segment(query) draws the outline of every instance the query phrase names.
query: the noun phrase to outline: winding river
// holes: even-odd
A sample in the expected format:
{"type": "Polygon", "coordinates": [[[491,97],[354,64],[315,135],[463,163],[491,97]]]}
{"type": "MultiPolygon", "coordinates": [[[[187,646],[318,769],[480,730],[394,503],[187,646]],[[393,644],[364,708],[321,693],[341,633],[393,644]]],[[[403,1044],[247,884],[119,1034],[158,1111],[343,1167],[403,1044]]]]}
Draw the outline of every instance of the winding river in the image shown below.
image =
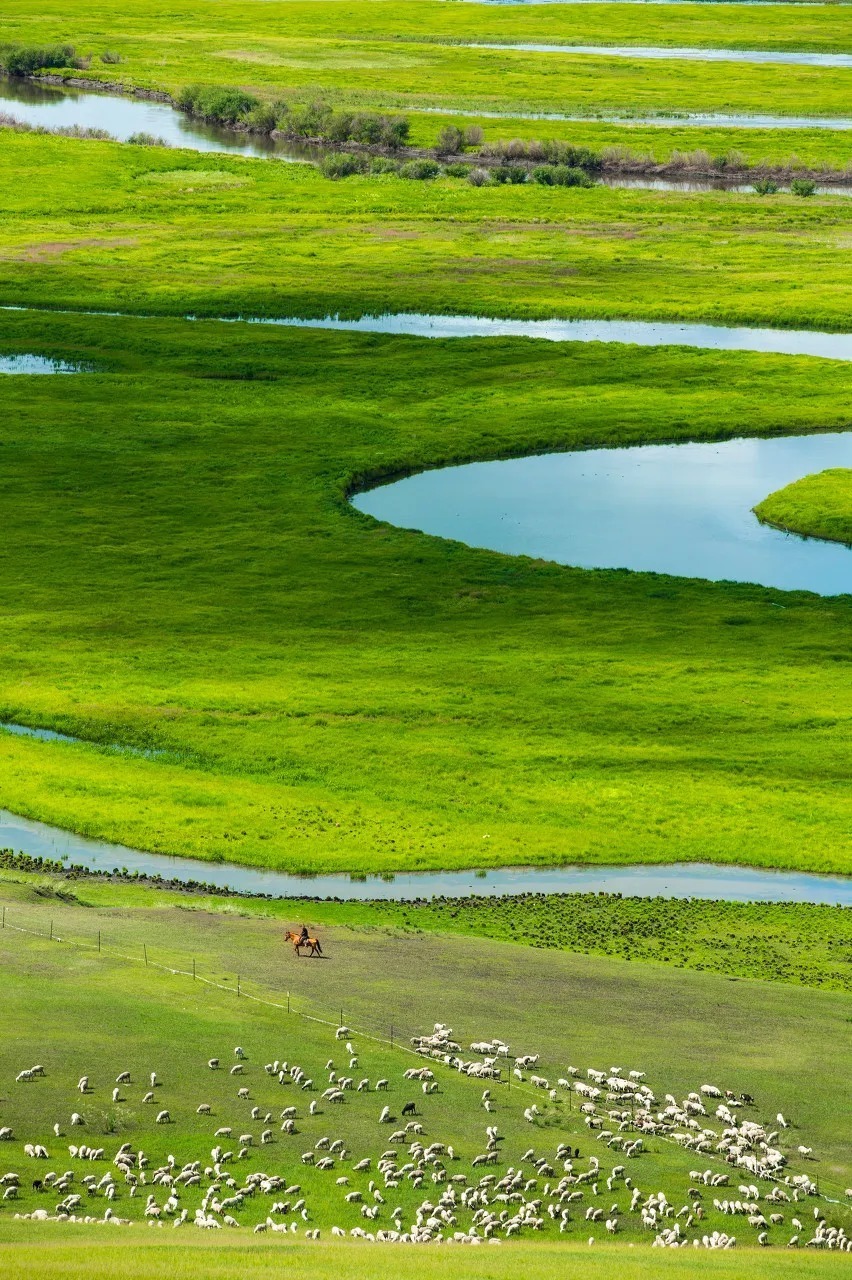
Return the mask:
{"type": "Polygon", "coordinates": [[[200,883],[245,893],[289,897],[407,900],[437,896],[503,896],[525,893],[620,893],[626,896],[712,899],[734,901],[808,902],[830,905],[852,906],[852,878],[695,863],[686,864],[610,867],[501,868],[484,872],[467,871],[400,873],[390,876],[351,876],[344,874],[301,876],[234,865],[148,853],[89,838],[0,810],[0,846],[106,873],[114,869],[172,880],[200,883]]]}
{"type": "Polygon", "coordinates": [[[477,42],[464,44],[456,47],[512,52],[527,52],[624,58],[643,60],[668,60],[792,65],[839,69],[852,69],[852,53],[775,50],[750,50],[694,47],[591,45],[531,42],[477,42]]]}

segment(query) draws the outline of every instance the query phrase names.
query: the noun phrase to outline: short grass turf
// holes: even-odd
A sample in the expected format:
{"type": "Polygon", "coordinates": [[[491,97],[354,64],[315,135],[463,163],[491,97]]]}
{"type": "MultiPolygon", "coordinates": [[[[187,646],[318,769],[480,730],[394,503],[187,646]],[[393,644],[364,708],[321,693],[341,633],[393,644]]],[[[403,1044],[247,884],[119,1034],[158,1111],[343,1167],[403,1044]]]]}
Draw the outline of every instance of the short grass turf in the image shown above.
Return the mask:
{"type": "MultiPolygon", "coordinates": [[[[596,1153],[605,1168],[625,1159],[594,1136],[562,1088],[555,1104],[528,1080],[491,1086],[497,1110],[489,1115],[481,1106],[482,1083],[436,1065],[439,1093],[431,1098],[402,1077],[412,1061],[408,1039],[437,1021],[449,1022],[468,1059],[470,1042],[495,1035],[509,1042],[514,1054],[540,1052],[536,1071],[554,1082],[572,1067],[641,1068],[661,1102],[668,1091],[680,1098],[706,1081],[755,1095],[747,1114],[778,1129],[775,1114],[782,1111],[791,1127],[778,1133],[791,1173],[806,1172],[821,1185],[828,1220],[849,1227],[849,1209],[840,1204],[849,1174],[849,1106],[843,1069],[850,1049],[850,997],[834,993],[802,993],[779,984],[728,981],[715,975],[672,974],[651,966],[525,950],[504,943],[468,938],[396,938],[355,927],[324,930],[325,961],[294,960],[275,922],[170,910],[87,912],[89,925],[102,927],[102,952],[65,941],[82,911],[51,904],[31,926],[54,921],[54,941],[18,932],[11,917],[0,933],[5,1011],[16,1032],[1,1048],[0,1119],[15,1135],[0,1151],[0,1167],[23,1174],[21,1200],[4,1204],[0,1217],[50,1204],[29,1182],[54,1166],[101,1174],[106,1166],[69,1160],[69,1142],[114,1149],[127,1140],[149,1156],[149,1174],[173,1152],[179,1165],[197,1157],[206,1166],[219,1126],[233,1128],[227,1148],[238,1149],[238,1134],[251,1133],[256,1144],[248,1161],[234,1162],[237,1176],[261,1168],[301,1185],[312,1226],[364,1226],[359,1207],[342,1200],[349,1189],[364,1190],[392,1130],[376,1122],[385,1103],[398,1118],[403,1101],[415,1101],[428,1139],[452,1144],[459,1157],[450,1171],[474,1176],[471,1161],[483,1145],[485,1124],[496,1123],[504,1139],[499,1168],[517,1164],[528,1146],[552,1157],[559,1140],[579,1147],[581,1161],[596,1153]],[[391,1081],[387,1095],[353,1092],[339,1108],[321,1097],[329,1058],[340,1074],[391,1081]],[[309,1116],[307,1093],[269,1078],[262,1065],[276,1058],[301,1065],[314,1081],[320,1114],[309,1116]],[[343,1138],[350,1153],[331,1174],[305,1165],[300,1156],[323,1136],[343,1138]],[[342,1017],[359,1058],[353,1069],[333,1031],[342,1017]],[[18,1070],[39,1061],[47,1078],[16,1085],[18,1070]],[[25,1142],[44,1142],[51,1159],[34,1163],[22,1150],[25,1142]],[[296,1134],[280,1133],[280,1110],[296,1105],[296,1134]],[[242,1080],[229,1074],[236,1044],[248,1054],[242,1080]],[[355,1174],[351,1166],[367,1155],[375,1161],[369,1174],[355,1174]],[[535,1100],[543,1118],[531,1126],[522,1113],[535,1100]],[[116,1075],[128,1069],[132,1082],[112,1097],[116,1075]],[[154,1103],[143,1102],[151,1070],[157,1072],[154,1103]],[[81,1075],[88,1074],[93,1091],[84,1096],[75,1089],[81,1075]],[[258,1141],[267,1126],[275,1139],[265,1150],[258,1141]],[[73,1110],[84,1115],[82,1130],[69,1125],[73,1110]],[[168,1109],[172,1124],[155,1124],[159,1110],[168,1109]],[[211,1055],[223,1061],[220,1073],[207,1069],[211,1055]],[[350,1189],[334,1185],[341,1173],[351,1177],[350,1189]],[[200,1103],[211,1104],[212,1116],[197,1115],[200,1103]],[[813,1147],[812,1157],[798,1155],[798,1145],[813,1147]]],[[[646,1136],[644,1155],[626,1163],[639,1189],[664,1190],[677,1208],[685,1200],[691,1168],[727,1169],[713,1153],[696,1155],[661,1137],[646,1136]]],[[[260,1196],[234,1213],[244,1227],[264,1219],[270,1205],[260,1196]]],[[[602,1223],[586,1224],[587,1193],[567,1236],[605,1235],[602,1223]]],[[[715,1212],[709,1193],[701,1230],[732,1229],[731,1217],[715,1212]]],[[[650,1235],[622,1207],[621,1237],[647,1243],[650,1235]]],[[[402,1184],[396,1198],[405,1219],[426,1192],[402,1184]]],[[[116,1213],[139,1220],[144,1203],[123,1193],[112,1205],[116,1213]]],[[[755,1242],[757,1231],[740,1217],[732,1219],[740,1246],[755,1242]]],[[[787,1245],[794,1208],[786,1208],[783,1228],[770,1232],[773,1244],[787,1245]]],[[[187,1191],[181,1198],[191,1216],[202,1192],[187,1191]]],[[[607,1209],[622,1193],[600,1187],[607,1209]]],[[[720,1129],[711,1106],[703,1125],[720,1129]]],[[[107,1202],[92,1201],[100,1217],[107,1202]]]]}
{"type": "Polygon", "coordinates": [[[803,478],[770,495],[754,509],[761,520],[782,529],[805,536],[852,544],[852,470],[836,468],[803,478]]]}
{"type": "Polygon", "coordinates": [[[17,0],[4,11],[3,39],[28,43],[71,41],[80,53],[96,55],[84,76],[172,92],[193,81],[248,87],[266,97],[331,93],[356,105],[488,109],[517,115],[540,111],[582,115],[690,112],[764,113],[769,102],[777,115],[848,115],[848,73],[843,69],[647,60],[465,48],[449,42],[535,40],[586,43],[619,43],[823,49],[848,49],[850,21],[842,9],[818,8],[804,16],[793,6],[784,6],[766,22],[736,4],[709,16],[699,4],[662,15],[625,14],[616,6],[590,6],[588,16],[571,7],[543,6],[507,8],[424,3],[283,3],[203,5],[196,0],[166,18],[149,0],[78,5],[70,12],[55,0],[45,0],[34,16],[31,7],[17,0]],[[122,63],[105,65],[98,58],[106,49],[121,55],[122,63]]]}
{"type": "Polygon", "coordinates": [[[615,572],[590,573],[475,550],[376,524],[348,507],[345,492],[356,479],[473,457],[646,441],[834,429],[848,427],[847,365],[808,361],[756,355],[484,341],[448,342],[156,320],[12,314],[4,315],[5,348],[89,359],[106,371],[69,377],[5,378],[3,396],[2,718],[76,733],[81,745],[0,737],[0,803],[22,813],[134,846],[286,869],[371,871],[528,863],[705,860],[847,872],[849,600],[615,572]],[[103,749],[110,743],[165,752],[150,760],[103,749]]]}

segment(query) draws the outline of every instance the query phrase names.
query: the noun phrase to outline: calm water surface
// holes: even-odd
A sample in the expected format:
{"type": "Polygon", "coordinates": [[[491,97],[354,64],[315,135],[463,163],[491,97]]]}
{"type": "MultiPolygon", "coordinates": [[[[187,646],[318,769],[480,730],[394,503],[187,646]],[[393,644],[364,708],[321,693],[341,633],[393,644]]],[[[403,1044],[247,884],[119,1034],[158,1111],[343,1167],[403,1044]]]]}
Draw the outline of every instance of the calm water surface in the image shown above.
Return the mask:
{"type": "Polygon", "coordinates": [[[85,371],[85,367],[80,365],[29,353],[4,356],[0,354],[0,374],[17,374],[34,375],[67,374],[77,373],[85,371]]]}
{"type": "Polygon", "coordinates": [[[595,450],[451,467],[420,474],[357,496],[353,503],[359,510],[393,524],[511,554],[522,554],[584,568],[627,569],[698,578],[754,583],[786,590],[805,590],[828,596],[852,592],[852,550],[843,545],[789,535],[761,524],[750,509],[769,493],[805,475],[832,467],[852,467],[852,432],[809,436],[595,450]]]}
{"type": "Polygon", "coordinates": [[[437,896],[503,896],[528,892],[549,893],[604,892],[643,897],[695,898],[740,901],[808,902],[852,906],[852,878],[834,877],[704,864],[678,864],[666,866],[519,868],[477,872],[400,873],[388,878],[376,876],[356,878],[347,875],[301,876],[148,853],[80,836],[0,809],[0,846],[105,871],[125,868],[130,872],[209,884],[246,892],[288,897],[301,896],[399,900],[437,896]]]}

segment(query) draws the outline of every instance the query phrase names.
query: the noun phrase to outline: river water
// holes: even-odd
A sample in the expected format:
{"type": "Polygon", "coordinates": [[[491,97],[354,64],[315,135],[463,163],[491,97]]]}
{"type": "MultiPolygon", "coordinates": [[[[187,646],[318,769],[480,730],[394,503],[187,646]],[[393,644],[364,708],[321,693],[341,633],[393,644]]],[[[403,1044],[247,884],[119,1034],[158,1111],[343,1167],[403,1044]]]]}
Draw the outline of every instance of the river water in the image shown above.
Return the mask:
{"type": "Polygon", "coordinates": [[[505,868],[479,872],[469,871],[398,873],[390,877],[355,877],[347,875],[300,876],[227,864],[148,853],[89,838],[0,810],[0,846],[105,872],[115,869],[171,879],[198,882],[248,893],[293,897],[404,900],[437,896],[503,896],[525,893],[621,893],[625,896],[716,899],[739,901],[807,902],[852,906],[852,878],[824,876],[697,863],[654,866],[598,867],[505,868]]]}

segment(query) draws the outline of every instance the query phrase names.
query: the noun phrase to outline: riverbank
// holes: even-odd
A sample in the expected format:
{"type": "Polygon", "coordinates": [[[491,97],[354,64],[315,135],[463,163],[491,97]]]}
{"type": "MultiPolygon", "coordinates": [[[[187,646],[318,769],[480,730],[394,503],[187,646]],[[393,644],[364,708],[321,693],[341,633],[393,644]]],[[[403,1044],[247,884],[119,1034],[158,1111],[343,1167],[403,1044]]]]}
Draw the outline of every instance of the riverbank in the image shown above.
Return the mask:
{"type": "Polygon", "coordinates": [[[755,513],[760,520],[776,528],[808,538],[821,539],[852,546],[852,470],[840,468],[833,468],[798,480],[773,493],[755,507],[755,513]]]}

